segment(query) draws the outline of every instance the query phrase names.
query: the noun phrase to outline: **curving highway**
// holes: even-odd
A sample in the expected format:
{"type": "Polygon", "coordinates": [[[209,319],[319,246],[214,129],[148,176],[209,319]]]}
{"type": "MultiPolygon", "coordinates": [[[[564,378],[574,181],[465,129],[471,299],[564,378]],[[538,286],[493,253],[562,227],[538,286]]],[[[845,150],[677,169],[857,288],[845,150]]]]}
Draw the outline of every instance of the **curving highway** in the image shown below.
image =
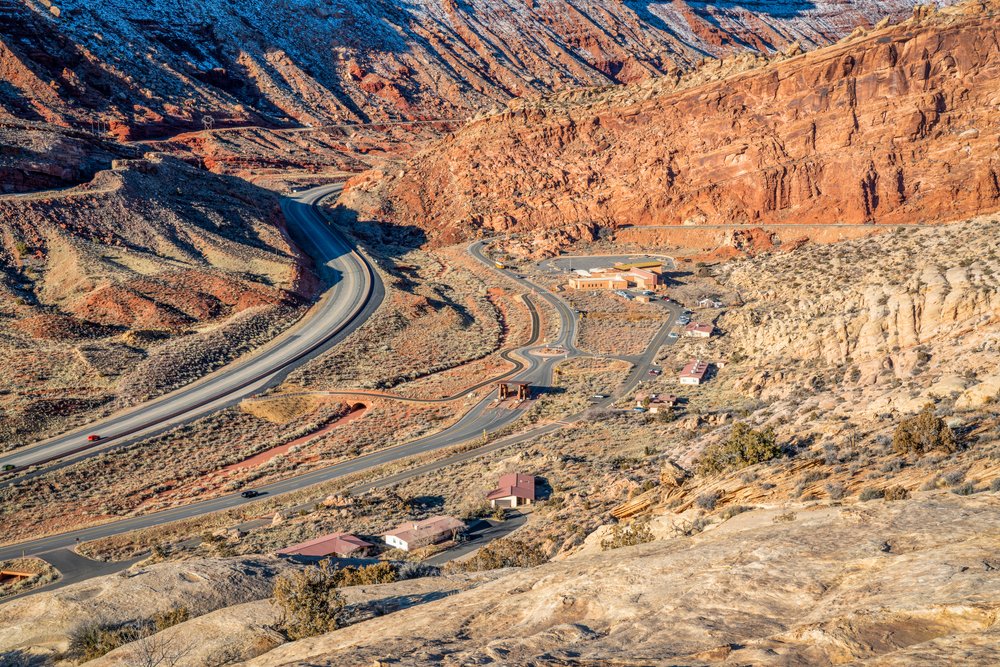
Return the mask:
{"type": "MultiPolygon", "coordinates": [[[[292,237],[310,252],[325,283],[331,285],[305,318],[266,346],[192,384],[74,431],[0,455],[0,470],[15,468],[15,474],[25,468],[58,461],[60,466],[142,439],[229,406],[280,381],[293,367],[344,338],[362,324],[379,305],[384,297],[384,288],[378,275],[363,256],[354,250],[341,235],[326,222],[313,204],[326,197],[339,194],[342,183],[309,189],[294,199],[282,199],[282,206],[292,237]],[[100,434],[101,440],[89,443],[88,434],[100,434]]],[[[50,470],[52,466],[33,470],[22,478],[50,470]]]]}
{"type": "MultiPolygon", "coordinates": [[[[523,409],[497,406],[492,395],[481,400],[449,427],[437,433],[403,444],[377,451],[264,486],[255,487],[265,498],[298,490],[310,485],[331,481],[406,458],[472,441],[511,424],[523,414],[523,409]]],[[[143,529],[257,502],[262,499],[243,499],[238,493],[226,495],[180,507],[11,545],[0,547],[0,560],[26,555],[39,555],[53,562],[64,561],[74,563],[73,572],[65,573],[67,581],[78,581],[103,573],[108,565],[68,555],[77,543],[143,529]]],[[[508,379],[543,386],[550,384],[555,365],[566,358],[585,354],[576,347],[577,314],[567,303],[557,296],[509,271],[501,272],[550,304],[559,315],[560,329],[556,339],[543,345],[532,344],[514,351],[524,360],[523,367],[508,379]],[[566,349],[568,354],[555,357],[542,357],[531,354],[531,350],[547,346],[558,346],[566,349]]],[[[361,493],[369,489],[389,486],[405,479],[548,433],[585,418],[584,413],[556,422],[546,423],[467,451],[454,454],[442,460],[416,467],[352,489],[351,493],[361,493]]],[[[666,337],[680,313],[676,304],[663,304],[669,316],[644,353],[633,359],[634,369],[613,395],[593,405],[599,407],[610,405],[616,398],[632,390],[641,382],[661,345],[672,343],[666,337]]],[[[493,269],[493,262],[482,253],[486,241],[478,241],[468,248],[472,256],[493,269]]],[[[59,582],[48,588],[64,585],[59,582]]]]}

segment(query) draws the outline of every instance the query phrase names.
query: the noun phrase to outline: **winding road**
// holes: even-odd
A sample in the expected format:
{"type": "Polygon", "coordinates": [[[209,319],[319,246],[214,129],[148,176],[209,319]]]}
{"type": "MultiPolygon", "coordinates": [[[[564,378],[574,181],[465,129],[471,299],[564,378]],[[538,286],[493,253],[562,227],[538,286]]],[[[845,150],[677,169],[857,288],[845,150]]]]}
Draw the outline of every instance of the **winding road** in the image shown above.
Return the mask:
{"type": "MultiPolygon", "coordinates": [[[[514,423],[524,412],[523,407],[499,405],[491,394],[478,402],[454,423],[440,432],[406,443],[367,454],[257,488],[267,498],[299,490],[308,486],[334,480],[421,454],[473,441],[514,423]]],[[[68,555],[76,544],[229,509],[262,500],[242,498],[239,494],[229,494],[192,504],[11,545],[0,547],[0,560],[34,554],[52,562],[71,562],[74,570],[63,575],[74,582],[104,573],[108,565],[68,555]]],[[[523,366],[507,381],[521,381],[544,387],[551,383],[555,366],[566,358],[586,355],[577,346],[577,313],[561,298],[508,270],[495,269],[493,261],[483,254],[486,241],[478,241],[469,247],[469,253],[480,262],[501,273],[552,306],[561,321],[556,339],[512,350],[523,360],[523,366]],[[544,347],[560,347],[566,350],[565,356],[539,356],[531,353],[544,347]]],[[[474,448],[350,489],[355,494],[388,486],[430,471],[549,433],[586,418],[585,412],[533,427],[524,432],[506,436],[474,448]]],[[[674,303],[660,302],[668,313],[667,319],[644,353],[632,360],[634,368],[615,394],[591,405],[604,408],[633,389],[643,380],[661,345],[672,342],[667,336],[681,311],[674,303]]],[[[347,328],[355,327],[382,298],[381,284],[373,281],[373,294],[366,300],[362,293],[348,289],[352,305],[335,310],[342,317],[350,317],[336,334],[321,337],[309,347],[300,348],[300,358],[339,340],[347,328]]],[[[331,234],[327,241],[315,236],[312,241],[338,251],[328,262],[346,262],[345,257],[354,257],[356,263],[348,265],[339,284],[364,284],[366,272],[374,274],[364,259],[344,247],[340,237],[331,234]]],[[[227,400],[258,390],[281,375],[278,368],[265,377],[248,383],[234,390],[227,400]]],[[[311,190],[298,201],[302,207],[335,190],[331,187],[311,190]]],[[[318,235],[322,224],[301,210],[292,208],[296,221],[314,220],[316,224],[306,223],[305,228],[318,235]]],[[[193,409],[209,411],[214,401],[193,409]]],[[[117,437],[139,437],[139,431],[117,437]]],[[[144,428],[163,428],[166,422],[144,428]]],[[[64,585],[58,582],[41,590],[64,585]]]]}
{"type": "MultiPolygon", "coordinates": [[[[314,204],[324,198],[339,194],[343,184],[316,187],[302,193],[295,199],[282,199],[282,207],[293,238],[310,253],[323,280],[329,287],[306,317],[274,340],[246,357],[180,389],[71,432],[0,455],[0,471],[13,465],[15,473],[27,468],[57,461],[63,466],[114,447],[120,447],[217,411],[278,383],[294,367],[345,338],[366,320],[382,301],[385,292],[381,280],[365,258],[348,244],[344,237],[328,224],[314,204]],[[100,434],[101,440],[88,442],[88,434],[100,434]]],[[[32,470],[15,478],[22,479],[49,471],[53,466],[32,470]]]]}

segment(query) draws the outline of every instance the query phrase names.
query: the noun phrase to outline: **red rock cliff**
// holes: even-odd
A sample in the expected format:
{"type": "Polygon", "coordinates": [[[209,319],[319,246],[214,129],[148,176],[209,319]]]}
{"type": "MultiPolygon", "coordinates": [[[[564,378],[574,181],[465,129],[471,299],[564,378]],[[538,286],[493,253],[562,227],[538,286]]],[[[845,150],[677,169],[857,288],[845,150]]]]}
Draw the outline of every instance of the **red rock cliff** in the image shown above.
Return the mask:
{"type": "Polygon", "coordinates": [[[552,228],[594,222],[608,226],[701,223],[885,223],[945,221],[1000,208],[997,114],[1000,103],[1000,46],[997,39],[1000,4],[995,0],[937,12],[920,11],[911,19],[796,58],[783,58],[707,83],[667,80],[546,100],[474,122],[413,159],[405,170],[384,179],[378,173],[356,180],[347,200],[366,217],[424,226],[445,240],[471,235],[479,228],[494,231],[552,228]]]}

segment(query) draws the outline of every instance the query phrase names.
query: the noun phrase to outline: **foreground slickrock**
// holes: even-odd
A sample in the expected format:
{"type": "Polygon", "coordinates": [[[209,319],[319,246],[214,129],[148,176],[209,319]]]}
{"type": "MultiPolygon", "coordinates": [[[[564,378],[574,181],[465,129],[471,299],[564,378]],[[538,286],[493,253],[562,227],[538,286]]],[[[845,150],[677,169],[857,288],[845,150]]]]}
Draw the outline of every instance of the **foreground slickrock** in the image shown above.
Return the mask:
{"type": "Polygon", "coordinates": [[[1000,208],[1000,168],[995,120],[1000,88],[1000,49],[996,40],[1000,5],[992,0],[934,12],[921,11],[907,21],[793,58],[780,57],[767,64],[735,58],[686,77],[658,79],[646,84],[562,95],[516,105],[503,113],[478,120],[412,159],[403,170],[357,178],[348,201],[367,219],[424,226],[444,241],[485,232],[528,232],[548,228],[569,230],[571,237],[586,237],[591,226],[807,223],[918,223],[953,220],[1000,208]]]}
{"type": "Polygon", "coordinates": [[[996,493],[967,498],[944,494],[908,501],[877,501],[845,507],[805,507],[793,512],[763,511],[744,513],[697,537],[654,542],[605,552],[589,552],[511,575],[448,599],[379,618],[323,636],[281,646],[249,663],[257,667],[301,665],[438,664],[568,665],[591,664],[644,665],[767,665],[853,663],[888,665],[941,664],[995,664],[1000,657],[1000,559],[1000,500],[996,493]]]}

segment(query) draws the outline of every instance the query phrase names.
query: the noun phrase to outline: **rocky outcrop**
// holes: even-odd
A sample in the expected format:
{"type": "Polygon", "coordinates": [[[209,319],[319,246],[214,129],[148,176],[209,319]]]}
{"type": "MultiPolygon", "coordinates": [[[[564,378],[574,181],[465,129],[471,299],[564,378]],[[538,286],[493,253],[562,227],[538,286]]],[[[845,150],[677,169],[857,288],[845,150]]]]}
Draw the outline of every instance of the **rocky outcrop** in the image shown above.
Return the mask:
{"type": "Polygon", "coordinates": [[[995,0],[917,16],[799,57],[779,57],[767,65],[736,58],[730,65],[716,63],[703,74],[663,79],[636,86],[549,98],[473,122],[413,159],[403,171],[358,178],[348,201],[367,218],[424,226],[445,236],[555,228],[582,222],[613,226],[636,225],[906,223],[952,220],[1000,208],[1000,166],[994,119],[1000,85],[1000,50],[995,39],[1000,7],[995,0]]]}
{"type": "Polygon", "coordinates": [[[756,261],[741,262],[720,269],[720,279],[747,304],[726,314],[719,323],[737,339],[741,349],[759,359],[772,358],[819,361],[832,365],[853,363],[873,365],[872,371],[884,368],[906,376],[919,362],[921,345],[953,358],[952,346],[967,347],[970,360],[973,348],[985,345],[988,351],[1000,321],[1000,280],[997,276],[997,219],[987,218],[939,230],[903,231],[830,246],[814,246],[756,261]]]}
{"type": "Polygon", "coordinates": [[[204,115],[213,118],[217,126],[249,123],[314,125],[331,121],[462,116],[520,97],[573,87],[638,81],[696,63],[707,54],[724,55],[747,50],[774,52],[793,42],[809,47],[827,44],[861,25],[869,26],[885,16],[902,17],[919,0],[786,2],[775,8],[768,3],[608,2],[601,0],[559,0],[544,3],[513,0],[424,0],[402,3],[386,0],[242,2],[164,0],[153,2],[63,0],[55,16],[48,0],[3,0],[0,4],[0,75],[8,84],[0,89],[0,115],[86,127],[99,118],[120,138],[158,136],[179,128],[200,128],[204,115]]]}

